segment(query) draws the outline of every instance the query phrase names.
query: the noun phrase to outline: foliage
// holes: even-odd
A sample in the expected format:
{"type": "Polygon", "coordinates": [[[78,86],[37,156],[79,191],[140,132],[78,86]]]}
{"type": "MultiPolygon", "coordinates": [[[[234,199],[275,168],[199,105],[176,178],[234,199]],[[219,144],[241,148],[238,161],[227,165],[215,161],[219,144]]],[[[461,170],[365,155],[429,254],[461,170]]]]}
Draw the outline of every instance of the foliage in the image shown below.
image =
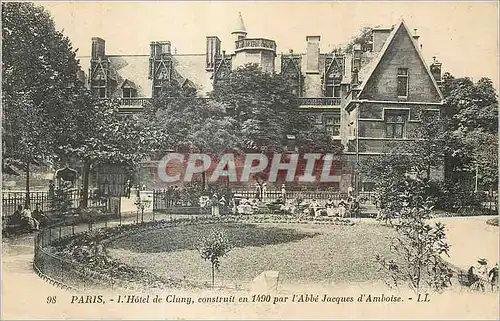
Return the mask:
{"type": "Polygon", "coordinates": [[[11,2],[2,4],[3,61],[2,72],[3,103],[5,114],[3,127],[7,135],[4,157],[18,159],[28,164],[36,160],[43,161],[67,160],[75,157],[85,162],[84,175],[84,206],[86,206],[86,198],[88,183],[88,172],[92,164],[109,161],[122,162],[133,162],[142,157],[147,146],[147,135],[143,135],[134,117],[124,118],[119,117],[115,102],[103,101],[93,97],[78,77],[80,68],[76,55],[68,38],[55,29],[54,23],[48,12],[42,8],[26,2],[22,3],[11,2]]]}
{"type": "Polygon", "coordinates": [[[57,187],[59,188],[55,189],[54,194],[50,200],[51,208],[52,210],[56,212],[56,214],[61,214],[66,213],[69,209],[71,205],[72,201],[70,197],[71,195],[67,190],[61,187],[57,187]]]}
{"type": "Polygon", "coordinates": [[[99,217],[103,216],[104,212],[100,209],[96,208],[82,208],[84,209],[80,209],[79,214],[82,219],[86,222],[92,223],[97,221],[99,217]]]}
{"type": "Polygon", "coordinates": [[[420,181],[415,181],[411,186],[415,188],[420,186],[417,191],[408,189],[390,202],[387,207],[391,210],[396,209],[399,222],[392,224],[397,234],[392,240],[390,249],[392,253],[391,258],[376,254],[376,260],[382,269],[386,271],[392,281],[387,284],[397,287],[406,282],[417,294],[427,288],[439,291],[450,285],[451,271],[443,261],[441,255],[448,255],[449,250],[443,225],[437,222],[433,227],[427,223],[432,209],[431,201],[421,196],[418,190],[422,190],[426,187],[420,181]]]}
{"type": "Polygon", "coordinates": [[[202,259],[206,261],[210,261],[212,268],[212,286],[214,286],[215,278],[214,273],[214,269],[219,271],[220,263],[220,259],[228,254],[232,248],[232,246],[225,234],[222,230],[213,229],[206,235],[200,235],[196,242],[195,248],[199,251],[202,259]]]}
{"type": "Polygon", "coordinates": [[[429,186],[427,195],[432,196],[434,199],[436,209],[452,212],[456,212],[463,207],[479,207],[485,196],[483,193],[477,194],[466,185],[445,181],[443,182],[429,182],[429,186]]]}
{"type": "MultiPolygon", "coordinates": [[[[445,117],[448,123],[447,129],[450,148],[447,153],[447,172],[458,173],[463,172],[478,176],[480,184],[487,189],[494,188],[498,183],[498,156],[496,152],[498,144],[498,98],[491,80],[487,78],[482,78],[475,83],[469,78],[455,78],[447,72],[443,77],[443,92],[445,96],[445,117]]],[[[460,175],[448,175],[452,180],[459,181],[460,175]]]]}
{"type": "MultiPolygon", "coordinates": [[[[225,108],[220,104],[210,100],[194,97],[174,84],[164,87],[164,94],[153,101],[151,105],[147,107],[140,122],[151,137],[153,150],[162,153],[173,150],[177,152],[202,153],[210,153],[215,160],[224,152],[237,150],[241,142],[235,121],[226,112],[225,108]]],[[[205,189],[205,172],[201,175],[203,180],[202,189],[205,189]]]]}
{"type": "Polygon", "coordinates": [[[195,97],[185,91],[174,83],[163,87],[163,94],[154,100],[151,105],[147,106],[142,121],[154,137],[156,151],[162,151],[173,150],[191,152],[209,152],[216,155],[226,150],[237,147],[239,140],[235,130],[234,121],[226,114],[225,110],[221,105],[209,100],[195,97]]]}
{"type": "Polygon", "coordinates": [[[373,179],[382,195],[391,194],[391,190],[397,190],[397,185],[404,181],[405,176],[414,175],[427,181],[431,179],[431,168],[438,168],[443,164],[445,171],[445,184],[436,184],[429,182],[434,187],[427,190],[427,195],[436,198],[438,208],[447,210],[456,211],[459,206],[468,206],[479,203],[478,197],[472,194],[474,184],[467,184],[467,176],[477,177],[481,188],[490,189],[498,184],[497,125],[497,114],[496,110],[498,103],[490,80],[483,78],[475,84],[468,78],[455,79],[449,74],[445,74],[443,90],[446,97],[445,116],[439,119],[432,114],[423,110],[418,110],[418,114],[422,122],[410,136],[416,140],[403,144],[388,144],[385,154],[371,159],[362,164],[362,170],[364,174],[373,179]],[[456,184],[463,186],[457,189],[456,184]]]}
{"type": "Polygon", "coordinates": [[[233,71],[227,80],[216,84],[210,96],[223,105],[237,121],[238,129],[242,133],[243,144],[242,149],[253,150],[284,151],[287,143],[287,135],[292,135],[296,137],[297,145],[299,149],[308,147],[312,141],[322,146],[316,146],[328,150],[335,149],[329,135],[324,131],[310,130],[314,127],[311,115],[300,111],[297,98],[292,92],[289,82],[279,74],[265,72],[256,64],[247,64],[233,71]]]}
{"type": "Polygon", "coordinates": [[[380,26],[375,26],[377,27],[364,27],[353,37],[351,39],[344,47],[345,47],[346,52],[352,52],[353,48],[355,44],[360,44],[363,51],[367,51],[371,49],[373,39],[372,38],[372,33],[373,29],[378,27],[380,26]]]}
{"type": "Polygon", "coordinates": [[[73,86],[77,82],[78,62],[75,57],[75,52],[71,46],[69,39],[56,29],[50,14],[43,7],[27,2],[8,2],[2,4],[2,100],[3,114],[2,125],[4,141],[2,159],[7,159],[18,163],[27,174],[26,189],[29,194],[29,164],[53,161],[51,150],[56,136],[52,130],[54,126],[58,125],[57,112],[60,107],[66,103],[61,97],[71,97],[74,91],[73,86]]]}
{"type": "Polygon", "coordinates": [[[150,153],[150,138],[139,122],[137,116],[124,116],[119,114],[118,107],[118,102],[94,98],[86,89],[81,88],[78,97],[72,104],[68,104],[66,109],[61,110],[60,118],[64,121],[57,127],[60,131],[58,136],[57,153],[61,158],[76,158],[82,160],[84,164],[84,174],[83,178],[84,190],[83,199],[87,199],[89,172],[92,166],[104,163],[113,163],[122,164],[132,167],[137,166],[140,160],[150,153]]]}
{"type": "Polygon", "coordinates": [[[445,96],[445,115],[453,121],[450,130],[471,131],[478,129],[492,133],[496,133],[498,129],[498,98],[495,89],[491,80],[487,78],[482,78],[475,83],[469,78],[455,78],[448,73],[443,76],[443,92],[445,96]]]}

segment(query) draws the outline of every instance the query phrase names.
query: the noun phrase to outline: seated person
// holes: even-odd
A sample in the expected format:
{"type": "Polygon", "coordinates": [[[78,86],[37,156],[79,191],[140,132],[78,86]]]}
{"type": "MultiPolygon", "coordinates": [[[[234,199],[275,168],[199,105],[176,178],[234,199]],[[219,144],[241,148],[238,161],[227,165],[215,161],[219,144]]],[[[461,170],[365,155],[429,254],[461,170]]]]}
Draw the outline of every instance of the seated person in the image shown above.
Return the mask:
{"type": "Polygon", "coordinates": [[[39,230],[40,223],[34,218],[33,218],[31,210],[29,206],[30,205],[25,205],[25,207],[22,213],[22,215],[23,219],[27,221],[31,228],[31,229],[38,230],[39,230]]]}
{"type": "Polygon", "coordinates": [[[7,224],[12,225],[19,225],[24,223],[22,218],[23,206],[19,204],[16,210],[12,215],[7,218],[7,224]]]}
{"type": "Polygon", "coordinates": [[[41,209],[41,204],[39,203],[38,202],[35,206],[35,210],[32,212],[33,218],[37,220],[40,224],[44,226],[48,225],[49,221],[49,218],[45,215],[41,209]]]}

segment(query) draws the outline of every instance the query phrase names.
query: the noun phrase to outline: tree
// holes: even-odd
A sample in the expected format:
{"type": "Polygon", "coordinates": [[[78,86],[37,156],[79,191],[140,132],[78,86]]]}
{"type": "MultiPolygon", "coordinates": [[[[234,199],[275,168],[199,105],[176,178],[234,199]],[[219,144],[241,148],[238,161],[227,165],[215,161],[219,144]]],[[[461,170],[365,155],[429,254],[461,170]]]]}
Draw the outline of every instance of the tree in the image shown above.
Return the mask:
{"type": "Polygon", "coordinates": [[[93,97],[90,92],[82,87],[80,92],[71,105],[67,104],[67,109],[61,111],[60,117],[65,121],[57,128],[61,131],[57,137],[58,154],[64,157],[74,157],[83,161],[83,187],[81,208],[87,207],[89,179],[91,167],[103,163],[112,163],[125,165],[134,168],[149,153],[152,139],[145,130],[137,116],[121,115],[118,110],[119,103],[115,101],[103,100],[93,97]]]}
{"type": "MultiPolygon", "coordinates": [[[[214,101],[195,97],[182,91],[174,85],[170,84],[164,88],[164,94],[147,107],[141,122],[154,139],[153,145],[155,150],[161,152],[172,150],[179,152],[200,153],[212,154],[213,160],[217,160],[221,153],[238,149],[241,144],[241,140],[238,134],[236,121],[227,114],[224,106],[214,101]]],[[[206,181],[205,172],[202,172],[202,190],[206,189],[206,181]]]]}
{"type": "Polygon", "coordinates": [[[247,64],[238,68],[231,73],[228,79],[216,84],[209,96],[224,105],[230,113],[236,120],[244,142],[243,148],[250,150],[257,150],[284,151],[287,143],[287,135],[295,136],[298,149],[307,148],[314,141],[318,147],[328,151],[333,149],[337,151],[330,136],[324,131],[314,130],[314,123],[311,115],[300,111],[297,97],[292,94],[292,89],[288,80],[278,74],[265,72],[256,64],[247,64]]]}
{"type": "Polygon", "coordinates": [[[347,52],[352,52],[354,45],[357,44],[361,45],[361,50],[366,51],[370,50],[372,46],[373,39],[372,34],[373,29],[381,26],[371,27],[367,26],[369,27],[364,27],[353,37],[350,40],[345,46],[346,53],[347,52]]]}
{"type": "Polygon", "coordinates": [[[25,2],[2,3],[2,103],[4,112],[3,123],[3,132],[5,141],[3,155],[3,160],[17,162],[26,171],[26,201],[29,206],[29,181],[30,165],[50,161],[53,156],[51,150],[54,140],[54,135],[51,131],[54,125],[59,123],[55,112],[65,103],[65,99],[72,96],[72,89],[77,79],[78,63],[68,38],[55,29],[54,23],[48,12],[41,7],[25,2]]]}
{"type": "MultiPolygon", "coordinates": [[[[465,172],[477,177],[486,188],[491,188],[496,185],[498,175],[497,154],[492,150],[496,150],[498,135],[498,98],[491,80],[487,78],[482,78],[475,83],[469,78],[455,78],[447,72],[443,77],[443,92],[445,96],[445,115],[448,125],[446,129],[448,134],[447,141],[451,147],[447,154],[447,173],[465,172]]],[[[459,181],[459,176],[447,174],[451,181],[459,181]]]]}
{"type": "Polygon", "coordinates": [[[211,265],[212,287],[214,286],[215,278],[215,270],[219,271],[220,263],[220,259],[228,254],[232,248],[231,244],[225,234],[222,230],[213,229],[206,235],[201,235],[197,241],[195,246],[200,254],[202,259],[206,261],[210,261],[211,265]]]}

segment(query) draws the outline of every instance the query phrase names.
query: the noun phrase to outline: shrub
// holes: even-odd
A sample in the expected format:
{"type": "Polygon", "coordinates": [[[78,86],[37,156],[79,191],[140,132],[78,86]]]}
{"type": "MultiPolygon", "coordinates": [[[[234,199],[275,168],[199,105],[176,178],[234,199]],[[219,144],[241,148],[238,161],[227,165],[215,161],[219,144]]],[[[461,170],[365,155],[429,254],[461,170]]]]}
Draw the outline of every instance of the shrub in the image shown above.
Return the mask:
{"type": "Polygon", "coordinates": [[[199,252],[202,259],[211,262],[212,280],[212,286],[214,286],[215,270],[219,271],[220,262],[220,258],[221,258],[228,254],[232,247],[229,241],[223,231],[216,229],[212,229],[208,235],[201,235],[197,241],[195,247],[199,252]]]}
{"type": "Polygon", "coordinates": [[[392,200],[397,205],[388,204],[388,208],[397,209],[397,223],[391,223],[397,234],[392,240],[390,248],[393,254],[393,258],[386,258],[376,254],[376,260],[380,267],[389,274],[391,281],[387,284],[398,287],[401,283],[407,283],[416,293],[420,293],[425,284],[430,289],[439,291],[450,285],[451,271],[442,260],[441,254],[448,255],[449,247],[445,240],[446,238],[443,224],[437,223],[433,226],[427,224],[432,208],[430,199],[422,197],[421,192],[425,186],[423,182],[416,180],[407,184],[412,187],[392,200]]]}

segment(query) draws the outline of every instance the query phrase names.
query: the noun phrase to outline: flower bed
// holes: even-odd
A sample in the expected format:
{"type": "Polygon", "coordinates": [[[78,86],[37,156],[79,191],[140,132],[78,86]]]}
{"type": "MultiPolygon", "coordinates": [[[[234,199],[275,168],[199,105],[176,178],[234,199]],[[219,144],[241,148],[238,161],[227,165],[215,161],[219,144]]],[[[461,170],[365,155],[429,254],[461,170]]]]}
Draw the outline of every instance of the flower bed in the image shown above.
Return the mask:
{"type": "Polygon", "coordinates": [[[183,280],[176,280],[169,278],[161,278],[142,269],[129,266],[111,258],[107,253],[106,244],[119,238],[132,234],[140,233],[147,230],[154,229],[158,229],[201,222],[203,220],[195,219],[182,219],[173,221],[159,221],[129,225],[123,225],[115,227],[89,231],[79,234],[61,239],[49,249],[61,258],[74,263],[81,264],[82,268],[81,274],[93,280],[97,283],[125,288],[137,289],[138,288],[181,288],[205,287],[201,284],[196,284],[183,280]]]}
{"type": "Polygon", "coordinates": [[[299,217],[290,215],[250,215],[248,216],[235,216],[235,219],[242,222],[253,223],[267,223],[290,224],[318,224],[341,225],[345,225],[350,226],[355,224],[352,220],[335,217],[328,217],[322,216],[318,217],[304,216],[299,217]]]}
{"type": "Polygon", "coordinates": [[[292,224],[312,224],[349,225],[355,225],[352,221],[346,219],[323,217],[314,218],[310,217],[299,218],[294,216],[274,215],[253,215],[247,216],[197,217],[173,220],[164,220],[120,226],[89,231],[60,239],[60,240],[49,249],[63,259],[74,263],[81,264],[84,276],[107,286],[136,289],[141,288],[195,288],[206,287],[206,284],[195,283],[182,279],[164,278],[140,268],[130,266],[110,257],[107,251],[106,245],[113,241],[131,234],[137,234],[147,231],[192,224],[265,223],[292,224]]]}

